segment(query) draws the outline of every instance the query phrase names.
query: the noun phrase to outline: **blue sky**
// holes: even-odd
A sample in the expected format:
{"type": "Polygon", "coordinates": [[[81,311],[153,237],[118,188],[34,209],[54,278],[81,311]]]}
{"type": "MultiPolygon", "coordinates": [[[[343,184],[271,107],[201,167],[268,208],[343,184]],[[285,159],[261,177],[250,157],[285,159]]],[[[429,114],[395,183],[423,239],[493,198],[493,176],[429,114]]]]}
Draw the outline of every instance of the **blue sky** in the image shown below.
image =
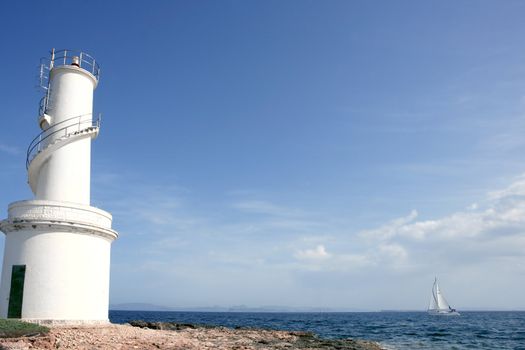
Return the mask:
{"type": "Polygon", "coordinates": [[[525,308],[522,296],[525,285],[525,52],[523,48],[525,3],[518,1],[221,1],[98,2],[47,1],[43,2],[5,2],[0,5],[2,127],[0,131],[0,204],[5,216],[8,203],[33,196],[26,183],[25,148],[39,131],[36,121],[40,92],[35,88],[38,62],[52,48],[79,48],[93,55],[101,65],[101,81],[95,93],[94,110],[103,114],[102,131],[93,144],[92,177],[92,204],[114,214],[114,227],[121,235],[112,248],[111,303],[144,302],[180,307],[245,305],[252,306],[279,305],[343,309],[426,308],[434,275],[439,277],[449,301],[456,307],[525,308]]]}

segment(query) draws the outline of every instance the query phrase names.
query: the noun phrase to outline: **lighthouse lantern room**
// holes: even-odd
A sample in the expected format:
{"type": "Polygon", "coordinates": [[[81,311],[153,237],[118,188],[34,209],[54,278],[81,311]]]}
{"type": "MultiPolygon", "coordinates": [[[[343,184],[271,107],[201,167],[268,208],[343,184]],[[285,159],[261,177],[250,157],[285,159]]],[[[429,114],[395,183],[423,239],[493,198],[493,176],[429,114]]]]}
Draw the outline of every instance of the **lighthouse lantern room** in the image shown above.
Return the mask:
{"type": "Polygon", "coordinates": [[[19,318],[26,321],[55,324],[108,323],[110,247],[119,234],[111,229],[112,215],[90,205],[90,183],[91,141],[98,136],[100,128],[100,118],[93,118],[93,93],[99,81],[99,66],[95,59],[83,52],[71,50],[53,50],[49,57],[41,61],[40,80],[45,93],[40,103],[38,124],[42,131],[33,139],[28,148],[26,162],[29,185],[36,198],[11,203],[8,208],[8,218],[0,222],[0,230],[5,233],[5,244],[0,289],[0,318],[19,318]]]}

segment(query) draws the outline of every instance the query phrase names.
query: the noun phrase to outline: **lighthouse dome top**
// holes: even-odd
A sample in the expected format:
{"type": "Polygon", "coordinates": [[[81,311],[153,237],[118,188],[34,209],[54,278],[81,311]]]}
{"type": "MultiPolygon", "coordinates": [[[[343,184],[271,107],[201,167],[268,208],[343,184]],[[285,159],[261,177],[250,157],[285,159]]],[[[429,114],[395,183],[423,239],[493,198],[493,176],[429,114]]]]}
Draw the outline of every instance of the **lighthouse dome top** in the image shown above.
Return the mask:
{"type": "Polygon", "coordinates": [[[49,84],[49,76],[50,72],[53,68],[66,67],[75,67],[83,70],[84,72],[89,73],[95,81],[95,83],[98,82],[100,75],[100,67],[97,61],[90,55],[83,51],[71,49],[64,49],[58,50],[52,49],[49,57],[41,58],[40,65],[40,87],[47,91],[49,84]]]}

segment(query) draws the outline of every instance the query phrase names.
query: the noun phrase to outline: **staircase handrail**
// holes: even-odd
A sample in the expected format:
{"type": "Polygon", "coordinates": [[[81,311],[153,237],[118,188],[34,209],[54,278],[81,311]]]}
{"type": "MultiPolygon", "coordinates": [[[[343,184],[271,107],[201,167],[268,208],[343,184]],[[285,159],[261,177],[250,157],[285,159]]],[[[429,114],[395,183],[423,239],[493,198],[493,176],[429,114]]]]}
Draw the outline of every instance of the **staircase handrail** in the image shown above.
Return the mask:
{"type": "Polygon", "coordinates": [[[69,135],[76,132],[83,130],[80,126],[89,123],[90,125],[84,129],[92,127],[100,128],[101,120],[101,114],[99,114],[96,120],[89,119],[82,121],[82,117],[89,116],[93,113],[88,113],[69,118],[53,125],[43,131],[34,138],[29,145],[27,150],[26,157],[26,169],[28,169],[29,165],[32,160],[40,150],[41,143],[51,136],[61,131],[66,130],[65,136],[69,135]],[[58,129],[51,132],[49,131],[61,125],[74,119],[78,119],[78,122],[76,121],[58,129]],[[77,128],[74,132],[67,133],[67,129],[75,126],[76,124],[77,128]]]}
{"type": "Polygon", "coordinates": [[[40,60],[40,87],[46,91],[49,89],[49,72],[55,67],[72,65],[74,62],[78,67],[87,71],[93,75],[98,82],[100,74],[100,66],[92,56],[80,50],[67,49],[57,50],[53,49],[50,53],[50,57],[42,57],[40,60]],[[73,61],[73,57],[77,57],[78,59],[77,63],[73,61]]]}
{"type": "Polygon", "coordinates": [[[38,116],[40,117],[41,116],[47,112],[47,102],[48,97],[47,92],[41,99],[39,102],[38,116]]]}

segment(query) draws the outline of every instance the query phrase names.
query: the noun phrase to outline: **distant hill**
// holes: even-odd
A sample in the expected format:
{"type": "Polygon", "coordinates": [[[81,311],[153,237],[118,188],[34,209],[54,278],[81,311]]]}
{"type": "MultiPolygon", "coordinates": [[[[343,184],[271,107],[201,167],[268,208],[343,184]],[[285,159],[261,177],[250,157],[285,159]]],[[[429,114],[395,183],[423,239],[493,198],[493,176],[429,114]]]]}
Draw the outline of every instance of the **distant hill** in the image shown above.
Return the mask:
{"type": "Polygon", "coordinates": [[[124,303],[120,304],[114,304],[109,306],[110,311],[111,310],[128,311],[174,311],[174,309],[169,307],[162,306],[146,303],[124,303]]]}
{"type": "Polygon", "coordinates": [[[361,312],[367,310],[357,309],[338,309],[322,307],[298,307],[276,306],[251,307],[244,305],[239,305],[228,307],[217,306],[203,307],[169,307],[146,303],[123,303],[119,304],[113,304],[109,306],[110,310],[121,311],[170,311],[217,312],[361,312]]]}
{"type": "Polygon", "coordinates": [[[152,304],[146,303],[121,303],[119,304],[111,304],[109,307],[110,310],[121,311],[189,311],[212,312],[225,312],[229,311],[229,307],[210,306],[212,307],[171,307],[152,304]]]}

